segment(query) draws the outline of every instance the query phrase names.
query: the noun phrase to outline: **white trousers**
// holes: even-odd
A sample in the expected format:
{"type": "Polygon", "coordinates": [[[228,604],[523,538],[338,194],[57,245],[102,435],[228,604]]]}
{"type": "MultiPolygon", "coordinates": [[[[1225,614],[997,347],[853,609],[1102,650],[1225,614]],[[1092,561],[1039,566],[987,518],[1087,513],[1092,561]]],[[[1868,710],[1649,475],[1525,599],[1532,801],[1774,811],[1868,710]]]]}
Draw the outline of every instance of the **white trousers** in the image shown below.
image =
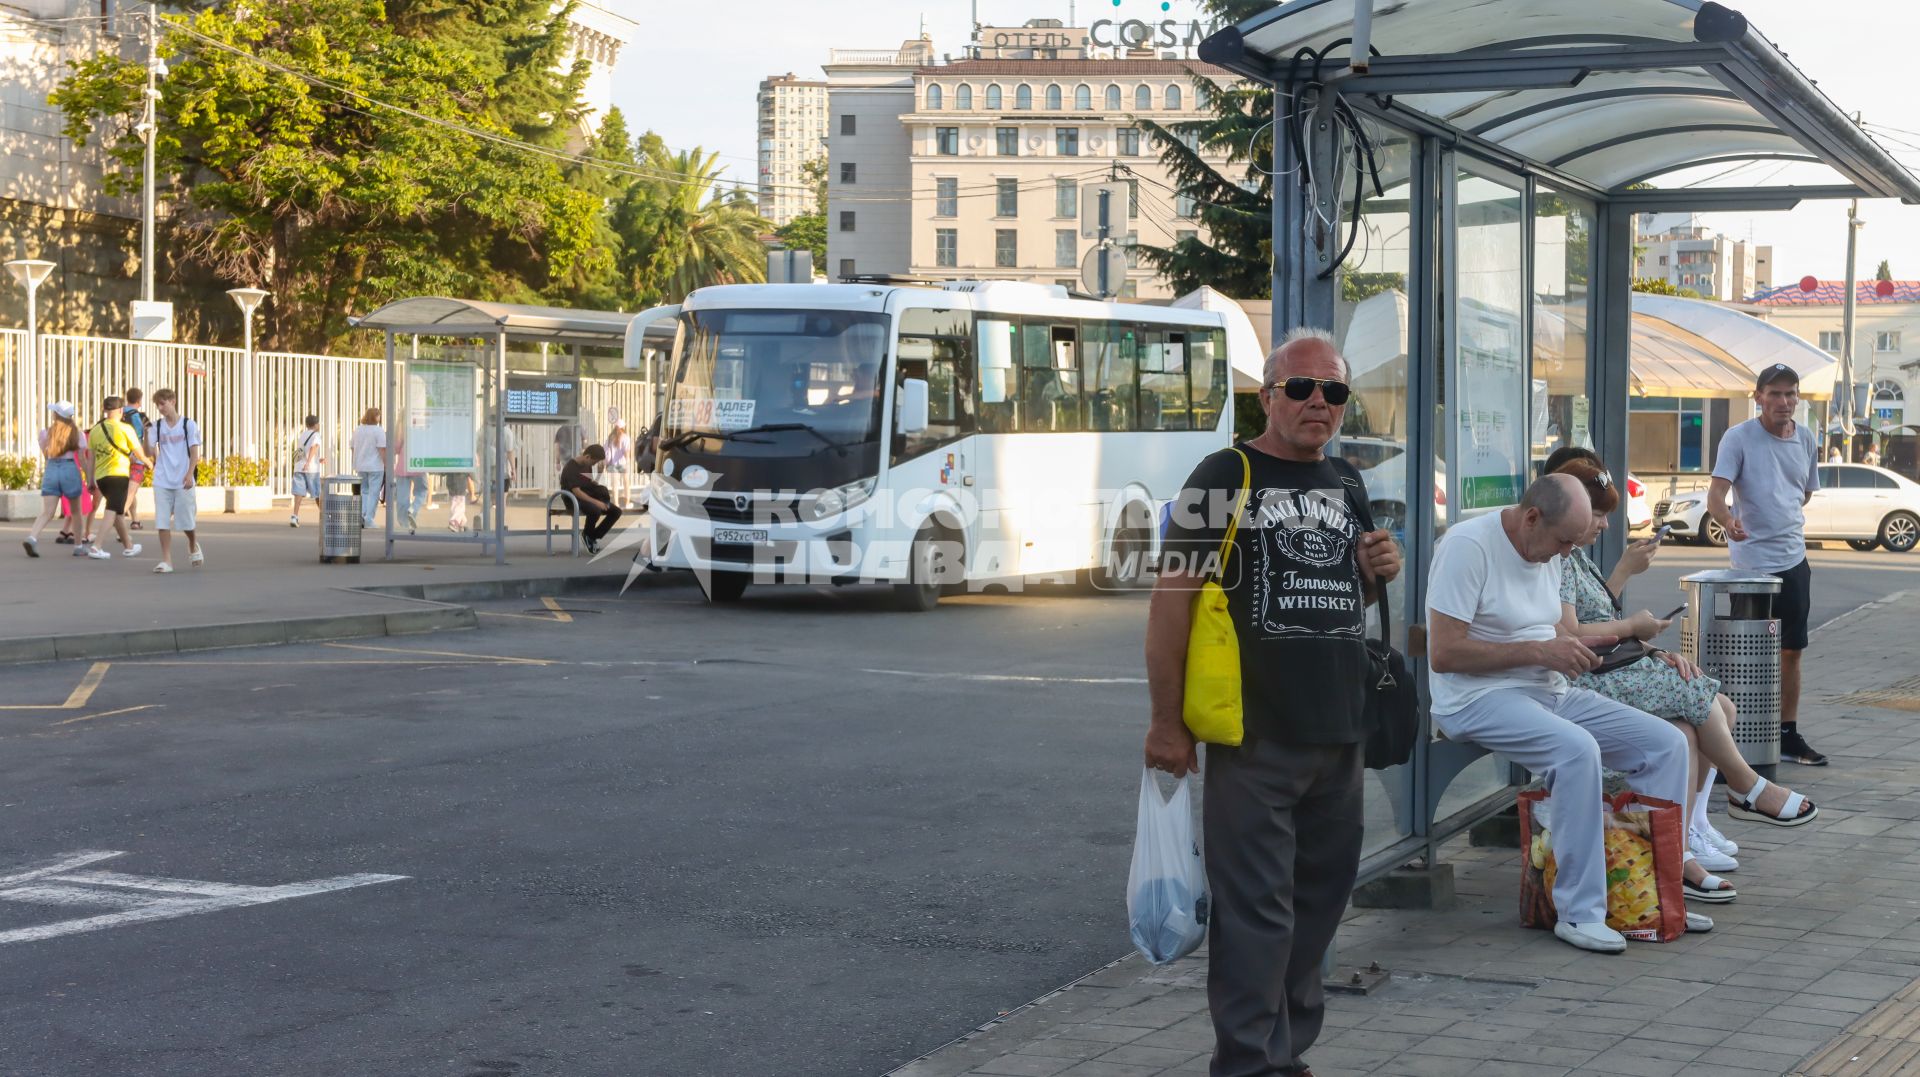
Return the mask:
{"type": "Polygon", "coordinates": [[[1684,807],[1690,778],[1687,738],[1673,724],[1585,689],[1567,688],[1559,692],[1511,688],[1488,692],[1455,713],[1433,715],[1434,722],[1452,740],[1474,742],[1526,768],[1543,780],[1552,800],[1550,842],[1558,867],[1553,896],[1558,919],[1571,923],[1604,923],[1606,912],[1605,860],[1603,836],[1602,765],[1624,773],[1633,790],[1684,807]]]}

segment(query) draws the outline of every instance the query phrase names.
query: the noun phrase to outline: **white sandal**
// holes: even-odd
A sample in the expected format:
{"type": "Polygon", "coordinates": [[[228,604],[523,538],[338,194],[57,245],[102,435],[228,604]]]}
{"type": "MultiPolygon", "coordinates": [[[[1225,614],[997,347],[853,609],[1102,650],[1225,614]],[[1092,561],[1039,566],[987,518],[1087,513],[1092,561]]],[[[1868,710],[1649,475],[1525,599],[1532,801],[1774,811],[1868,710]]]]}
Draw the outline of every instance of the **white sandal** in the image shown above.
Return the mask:
{"type": "MultiPolygon", "coordinates": [[[[1708,873],[1699,884],[1682,878],[1684,900],[1716,904],[1732,902],[1737,896],[1737,891],[1718,876],[1708,873]]],[[[1689,853],[1682,862],[1697,862],[1696,858],[1689,853]]]]}
{"type": "Polygon", "coordinates": [[[1811,821],[1817,816],[1819,808],[1798,792],[1789,793],[1782,807],[1782,814],[1777,816],[1760,811],[1757,806],[1758,799],[1770,783],[1763,777],[1756,777],[1756,782],[1745,795],[1735,794],[1729,788],[1728,813],[1731,817],[1783,827],[1796,827],[1811,821]]]}

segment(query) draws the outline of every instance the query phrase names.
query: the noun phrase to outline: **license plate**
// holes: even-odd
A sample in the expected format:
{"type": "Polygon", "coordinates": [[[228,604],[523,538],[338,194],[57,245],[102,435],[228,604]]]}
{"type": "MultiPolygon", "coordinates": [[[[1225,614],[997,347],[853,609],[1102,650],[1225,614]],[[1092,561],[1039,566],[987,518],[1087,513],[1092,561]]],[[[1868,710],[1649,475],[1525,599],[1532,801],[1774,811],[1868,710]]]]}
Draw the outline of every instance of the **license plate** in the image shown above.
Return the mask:
{"type": "Polygon", "coordinates": [[[713,531],[713,541],[718,544],[737,545],[752,545],[765,544],[768,540],[768,531],[758,529],[738,529],[718,528],[713,531]]]}

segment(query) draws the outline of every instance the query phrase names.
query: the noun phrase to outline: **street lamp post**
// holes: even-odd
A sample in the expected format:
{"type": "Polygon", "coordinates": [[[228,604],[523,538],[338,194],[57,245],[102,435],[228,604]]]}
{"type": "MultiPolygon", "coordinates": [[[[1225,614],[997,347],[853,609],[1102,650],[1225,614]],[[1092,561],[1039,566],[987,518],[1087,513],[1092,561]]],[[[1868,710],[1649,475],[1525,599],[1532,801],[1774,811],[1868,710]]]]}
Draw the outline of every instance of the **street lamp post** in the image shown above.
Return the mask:
{"type": "Polygon", "coordinates": [[[19,363],[17,424],[18,432],[17,450],[24,454],[30,441],[32,425],[39,419],[39,373],[37,319],[37,289],[55,267],[54,262],[38,259],[16,259],[5,263],[6,268],[27,293],[26,347],[19,363]]]}
{"type": "Polygon", "coordinates": [[[255,388],[255,374],[256,356],[254,351],[252,318],[255,310],[269,293],[259,288],[233,288],[226,293],[240,308],[243,315],[245,355],[243,359],[241,385],[242,409],[242,437],[244,454],[250,458],[257,456],[257,437],[256,422],[258,409],[255,388]]]}

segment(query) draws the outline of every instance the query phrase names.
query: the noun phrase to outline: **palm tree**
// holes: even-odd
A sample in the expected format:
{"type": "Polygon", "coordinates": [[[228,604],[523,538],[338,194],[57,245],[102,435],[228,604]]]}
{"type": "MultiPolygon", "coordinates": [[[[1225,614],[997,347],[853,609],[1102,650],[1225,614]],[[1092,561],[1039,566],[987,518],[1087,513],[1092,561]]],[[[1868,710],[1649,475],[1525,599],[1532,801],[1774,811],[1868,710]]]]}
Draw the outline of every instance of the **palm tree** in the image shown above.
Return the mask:
{"type": "Polygon", "coordinates": [[[653,139],[642,146],[642,159],[650,175],[633,183],[614,213],[614,226],[626,242],[620,269],[644,303],[676,303],[696,288],[713,284],[762,282],[765,278],[765,248],[759,238],[773,227],[759,216],[751,198],[742,189],[718,190],[717,154],[696,149],[675,154],[653,139]]]}

